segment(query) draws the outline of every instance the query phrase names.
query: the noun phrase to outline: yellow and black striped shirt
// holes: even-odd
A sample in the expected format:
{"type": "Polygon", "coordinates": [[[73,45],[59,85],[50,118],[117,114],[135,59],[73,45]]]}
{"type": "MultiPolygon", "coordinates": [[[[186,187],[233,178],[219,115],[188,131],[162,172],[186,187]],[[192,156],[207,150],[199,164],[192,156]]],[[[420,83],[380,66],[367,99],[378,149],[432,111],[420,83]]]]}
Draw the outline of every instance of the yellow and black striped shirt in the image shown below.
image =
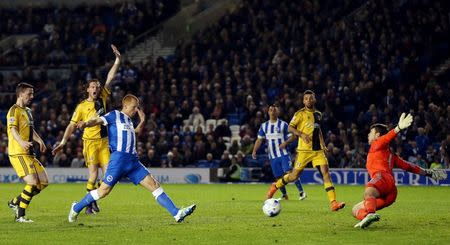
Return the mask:
{"type": "MultiPolygon", "coordinates": [[[[96,101],[92,101],[84,100],[78,104],[73,115],[71,119],[71,123],[78,123],[80,120],[85,122],[95,117],[101,116],[106,113],[106,102],[107,98],[110,93],[106,88],[103,88],[101,92],[100,97],[96,101]]],[[[84,129],[83,138],[85,140],[94,140],[103,138],[107,137],[107,130],[105,126],[99,125],[100,126],[89,127],[84,129]]]]}
{"type": "Polygon", "coordinates": [[[303,133],[308,135],[312,139],[308,144],[299,136],[298,142],[297,151],[315,151],[324,149],[320,141],[322,113],[316,110],[309,110],[305,107],[296,112],[293,117],[289,124],[291,126],[295,128],[299,131],[303,133]]]}
{"type": "Polygon", "coordinates": [[[10,156],[21,155],[34,155],[33,147],[30,147],[28,151],[24,149],[14,137],[12,134],[11,128],[14,127],[16,128],[21,139],[29,142],[33,142],[33,138],[34,122],[30,108],[26,107],[21,107],[15,104],[9,109],[7,116],[7,124],[8,146],[8,152],[10,156]]]}

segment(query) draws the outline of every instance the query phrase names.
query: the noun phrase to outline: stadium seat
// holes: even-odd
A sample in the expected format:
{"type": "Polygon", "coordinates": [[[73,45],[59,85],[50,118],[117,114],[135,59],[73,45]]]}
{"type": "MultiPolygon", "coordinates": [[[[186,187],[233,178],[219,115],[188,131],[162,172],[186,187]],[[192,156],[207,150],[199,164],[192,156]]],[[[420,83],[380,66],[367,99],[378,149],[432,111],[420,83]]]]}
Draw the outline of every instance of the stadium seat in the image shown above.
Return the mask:
{"type": "Polygon", "coordinates": [[[218,119],[217,122],[216,126],[221,125],[223,125],[221,124],[225,121],[228,125],[228,120],[224,118],[222,119],[218,119]]]}
{"type": "Polygon", "coordinates": [[[232,132],[233,135],[233,132],[238,132],[238,134],[240,130],[240,126],[238,125],[230,125],[229,127],[231,132],[232,132]]]}
{"type": "Polygon", "coordinates": [[[183,126],[185,126],[189,125],[189,121],[190,120],[186,119],[184,120],[183,121],[183,126]]]}
{"type": "Polygon", "coordinates": [[[206,129],[209,129],[210,125],[213,125],[213,129],[215,129],[218,124],[217,125],[217,120],[215,119],[210,119],[206,120],[206,129]]]}
{"type": "MultiPolygon", "coordinates": [[[[203,125],[197,125],[202,128],[202,132],[205,133],[206,133],[206,127],[203,125]]],[[[194,128],[194,132],[198,129],[194,128]]]]}

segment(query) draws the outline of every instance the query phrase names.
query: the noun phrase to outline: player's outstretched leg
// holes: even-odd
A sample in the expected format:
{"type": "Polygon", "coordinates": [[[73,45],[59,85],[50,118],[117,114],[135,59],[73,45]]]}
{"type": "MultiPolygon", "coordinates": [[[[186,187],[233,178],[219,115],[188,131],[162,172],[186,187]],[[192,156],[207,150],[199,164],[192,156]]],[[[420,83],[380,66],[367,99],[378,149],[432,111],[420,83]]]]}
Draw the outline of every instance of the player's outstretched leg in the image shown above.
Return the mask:
{"type": "Polygon", "coordinates": [[[169,212],[174,218],[176,222],[182,222],[185,218],[193,213],[196,207],[197,206],[194,204],[182,209],[177,208],[171,199],[164,191],[157,180],[153,178],[152,174],[148,174],[148,169],[147,171],[143,166],[141,171],[135,172],[130,179],[141,180],[133,183],[138,183],[146,189],[152,192],[152,194],[157,202],[169,212]],[[143,178],[141,177],[146,174],[143,178]]]}
{"type": "Polygon", "coordinates": [[[77,203],[78,202],[73,202],[70,209],[68,217],[68,221],[71,223],[76,221],[77,219],[77,217],[79,213],[74,210],[74,208],[77,203]]]}
{"type": "Polygon", "coordinates": [[[98,191],[101,187],[102,189],[102,197],[106,196],[110,191],[111,189],[112,188],[106,185],[102,185],[99,189],[91,190],[93,191],[88,192],[85,196],[81,201],[72,203],[72,205],[69,214],[69,219],[68,217],[69,222],[73,222],[76,221],[76,218],[81,211],[86,207],[90,205],[95,201],[96,201],[100,199],[99,191],[98,191]]]}
{"type": "Polygon", "coordinates": [[[267,199],[269,199],[273,197],[277,190],[282,188],[290,182],[290,180],[292,173],[287,173],[276,181],[277,182],[272,183],[267,193],[267,199]]]}
{"type": "Polygon", "coordinates": [[[164,192],[163,188],[158,184],[158,188],[152,192],[153,196],[154,196],[156,201],[170,213],[174,218],[176,222],[182,222],[185,218],[193,213],[196,207],[196,205],[195,204],[188,206],[189,207],[178,209],[168,195],[164,192]]]}
{"type": "MultiPolygon", "coordinates": [[[[17,207],[17,211],[15,219],[16,222],[25,223],[29,223],[33,222],[33,221],[27,218],[25,218],[25,212],[29,205],[33,197],[34,196],[38,194],[40,192],[36,184],[26,184],[26,185],[24,189],[20,195],[20,198],[17,198],[15,201],[19,201],[19,205],[17,207]]],[[[11,203],[11,204],[15,204],[13,199],[11,203]]]]}
{"type": "Polygon", "coordinates": [[[193,213],[196,207],[196,205],[194,204],[184,208],[180,209],[174,217],[176,221],[177,222],[179,223],[183,221],[185,218],[193,213]]]}
{"type": "Polygon", "coordinates": [[[278,189],[276,183],[277,185],[277,182],[273,182],[275,183],[272,183],[266,195],[267,196],[267,200],[268,199],[272,198],[274,194],[275,194],[278,189]]]}
{"type": "Polygon", "coordinates": [[[333,211],[337,211],[345,207],[345,203],[343,202],[338,202],[336,199],[336,195],[335,188],[333,184],[330,176],[329,173],[328,165],[327,164],[323,164],[323,165],[316,166],[319,172],[322,176],[324,182],[323,185],[330,203],[330,210],[333,211]]]}
{"type": "MultiPolygon", "coordinates": [[[[88,180],[86,186],[86,190],[88,193],[94,190],[95,188],[96,190],[95,185],[95,181],[88,180]]],[[[93,210],[92,203],[87,206],[86,205],[85,213],[89,215],[94,214],[96,213],[93,210]]]]}
{"type": "Polygon", "coordinates": [[[359,228],[363,229],[369,226],[373,223],[379,221],[381,216],[379,214],[373,213],[369,213],[364,219],[359,222],[353,227],[358,228],[359,228]]]}

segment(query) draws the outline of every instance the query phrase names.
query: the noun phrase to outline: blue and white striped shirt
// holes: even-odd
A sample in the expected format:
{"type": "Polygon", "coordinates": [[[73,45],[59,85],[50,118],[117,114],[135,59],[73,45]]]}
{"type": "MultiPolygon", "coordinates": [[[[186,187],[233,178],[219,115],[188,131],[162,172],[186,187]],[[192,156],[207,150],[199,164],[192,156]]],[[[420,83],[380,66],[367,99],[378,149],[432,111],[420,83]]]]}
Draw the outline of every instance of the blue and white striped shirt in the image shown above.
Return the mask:
{"type": "Polygon", "coordinates": [[[108,131],[109,145],[111,152],[117,151],[137,155],[136,146],[136,137],[134,127],[131,119],[125,114],[117,110],[114,110],[100,117],[103,121],[104,125],[108,127],[108,131]]]}
{"type": "Polygon", "coordinates": [[[271,159],[280,157],[289,154],[286,149],[281,150],[279,146],[289,138],[288,125],[285,121],[279,119],[274,123],[270,122],[270,120],[262,123],[258,132],[258,138],[266,139],[266,141],[268,148],[269,158],[271,159]]]}

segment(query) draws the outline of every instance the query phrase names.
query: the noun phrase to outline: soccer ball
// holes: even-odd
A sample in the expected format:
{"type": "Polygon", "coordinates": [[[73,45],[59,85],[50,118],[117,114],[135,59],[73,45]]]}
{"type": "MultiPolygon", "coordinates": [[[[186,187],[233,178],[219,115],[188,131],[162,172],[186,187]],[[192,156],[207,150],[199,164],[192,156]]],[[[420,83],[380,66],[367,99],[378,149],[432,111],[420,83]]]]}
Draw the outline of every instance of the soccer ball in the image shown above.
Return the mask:
{"type": "Polygon", "coordinates": [[[265,201],[264,204],[262,208],[264,214],[270,217],[272,217],[276,216],[280,213],[281,209],[281,205],[279,200],[278,199],[270,198],[265,201]]]}

